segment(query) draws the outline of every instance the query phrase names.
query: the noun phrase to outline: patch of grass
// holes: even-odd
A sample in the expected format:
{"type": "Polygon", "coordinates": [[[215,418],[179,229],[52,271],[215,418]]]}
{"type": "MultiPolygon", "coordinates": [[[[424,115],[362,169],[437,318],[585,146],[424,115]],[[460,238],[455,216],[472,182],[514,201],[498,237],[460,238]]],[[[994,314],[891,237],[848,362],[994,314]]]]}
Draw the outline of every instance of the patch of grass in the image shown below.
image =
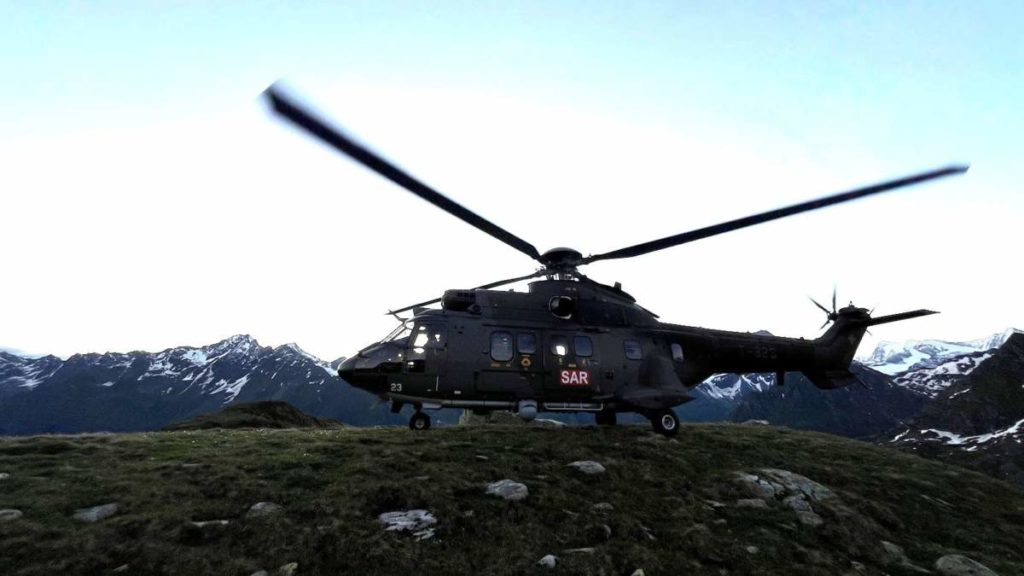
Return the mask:
{"type": "Polygon", "coordinates": [[[628,574],[641,567],[648,574],[843,574],[857,561],[871,574],[910,573],[886,563],[880,540],[901,544],[910,559],[927,568],[942,554],[963,553],[1004,574],[1024,573],[1024,493],[1012,486],[972,472],[847,439],[770,427],[711,424],[685,426],[674,442],[652,435],[644,428],[450,427],[416,433],[403,429],[211,430],[118,435],[54,436],[0,440],[0,471],[12,474],[0,484],[0,508],[22,509],[23,518],[0,524],[0,557],[11,574],[106,573],[126,563],[132,574],[218,573],[244,575],[298,561],[300,574],[547,574],[536,562],[547,553],[559,556],[558,574],[628,574]],[[818,509],[826,524],[815,529],[801,524],[792,510],[778,503],[764,509],[736,507],[736,500],[751,497],[733,478],[737,471],[755,472],[762,468],[780,468],[803,475],[833,490],[842,504],[818,509]],[[378,513],[424,507],[439,519],[434,539],[421,541],[382,530],[378,513]],[[485,485],[507,477],[528,485],[531,495],[521,503],[510,503],[484,495],[485,485]],[[119,513],[96,524],[82,524],[69,518],[76,508],[118,502],[119,513]],[[608,469],[602,476],[584,476],[565,465],[576,460],[598,460],[608,469]],[[261,500],[282,505],[280,515],[247,519],[244,512],[261,500]],[[229,519],[228,526],[195,527],[193,521],[229,519]],[[612,504],[612,510],[593,510],[598,501],[612,504]],[[571,548],[593,548],[593,552],[566,553],[571,548]]]}

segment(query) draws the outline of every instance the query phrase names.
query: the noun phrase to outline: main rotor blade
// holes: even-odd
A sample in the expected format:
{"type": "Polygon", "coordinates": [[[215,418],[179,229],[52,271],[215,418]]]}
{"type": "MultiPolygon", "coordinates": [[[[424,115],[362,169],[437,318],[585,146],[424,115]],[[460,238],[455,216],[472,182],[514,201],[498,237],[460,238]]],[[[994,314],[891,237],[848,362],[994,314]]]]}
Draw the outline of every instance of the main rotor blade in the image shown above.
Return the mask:
{"type": "MultiPolygon", "coordinates": [[[[541,270],[527,275],[518,277],[501,280],[473,288],[472,290],[484,290],[512,283],[537,277],[546,274],[547,270],[541,270]]],[[[442,297],[408,306],[400,309],[390,311],[386,314],[392,315],[407,311],[416,308],[428,306],[441,301],[442,297]]]]}
{"type": "Polygon", "coordinates": [[[531,257],[536,260],[540,260],[540,254],[534,246],[464,207],[431,188],[335,128],[331,127],[285,95],[275,86],[271,86],[264,92],[276,112],[319,139],[371,170],[456,217],[531,257]]]}
{"type": "Polygon", "coordinates": [[[966,172],[970,166],[962,165],[954,165],[846,192],[824,197],[806,202],[714,225],[601,254],[592,255],[582,259],[582,264],[603,260],[633,257],[770,221],[821,208],[943,177],[966,172]]]}

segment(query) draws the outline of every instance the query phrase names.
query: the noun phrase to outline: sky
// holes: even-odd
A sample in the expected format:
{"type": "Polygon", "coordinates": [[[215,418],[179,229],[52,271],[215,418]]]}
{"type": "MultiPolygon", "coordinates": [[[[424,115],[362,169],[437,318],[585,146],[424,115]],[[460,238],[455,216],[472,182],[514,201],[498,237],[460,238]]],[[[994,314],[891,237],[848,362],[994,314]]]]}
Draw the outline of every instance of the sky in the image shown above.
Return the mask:
{"type": "Polygon", "coordinates": [[[1004,2],[606,2],[376,2],[0,2],[0,159],[0,243],[5,255],[0,284],[0,346],[36,353],[130,351],[206,344],[244,332],[268,346],[294,342],[324,359],[346,356],[388,333],[395,323],[387,310],[536,269],[535,262],[332,152],[271,115],[259,94],[276,81],[354,136],[431,186],[545,251],[558,245],[598,253],[954,162],[972,164],[968,174],[750,228],[636,258],[595,263],[581,271],[604,283],[620,282],[641,304],[672,323],[811,338],[825,319],[806,297],[826,301],[836,285],[840,306],[851,301],[883,314],[928,307],[943,314],[875,328],[859,350],[868,354],[879,340],[926,338],[965,340],[1024,325],[1016,251],[1024,208],[1020,154],[1024,124],[1024,45],[1018,39],[1024,4],[1004,2]]]}

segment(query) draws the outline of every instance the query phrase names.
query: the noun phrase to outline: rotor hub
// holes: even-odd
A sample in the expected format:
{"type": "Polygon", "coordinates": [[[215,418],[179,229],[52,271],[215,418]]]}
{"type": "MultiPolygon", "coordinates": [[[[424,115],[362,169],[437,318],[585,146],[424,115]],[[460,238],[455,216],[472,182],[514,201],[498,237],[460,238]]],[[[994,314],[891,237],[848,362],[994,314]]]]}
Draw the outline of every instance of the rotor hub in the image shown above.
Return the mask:
{"type": "Polygon", "coordinates": [[[549,250],[542,254],[540,260],[546,267],[553,269],[573,269],[580,265],[583,257],[580,252],[570,248],[564,247],[557,247],[549,250]]]}

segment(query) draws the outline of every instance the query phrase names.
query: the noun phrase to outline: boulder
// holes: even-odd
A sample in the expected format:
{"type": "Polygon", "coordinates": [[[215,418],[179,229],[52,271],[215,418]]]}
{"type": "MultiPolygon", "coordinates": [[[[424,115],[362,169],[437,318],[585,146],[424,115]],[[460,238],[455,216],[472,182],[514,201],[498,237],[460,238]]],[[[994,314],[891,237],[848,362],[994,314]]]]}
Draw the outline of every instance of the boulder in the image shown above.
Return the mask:
{"type": "Polygon", "coordinates": [[[593,461],[576,461],[567,465],[582,473],[588,475],[596,475],[605,473],[606,471],[605,467],[600,463],[593,461]]]}
{"type": "Polygon", "coordinates": [[[5,522],[15,520],[23,516],[23,512],[19,510],[15,509],[0,509],[0,522],[5,522]]]}
{"type": "Polygon", "coordinates": [[[295,562],[291,562],[286,564],[279,567],[276,573],[277,576],[294,576],[296,573],[299,565],[295,562]]]}
{"type": "Polygon", "coordinates": [[[538,565],[548,568],[555,568],[557,561],[557,557],[553,555],[549,554],[543,557],[538,561],[538,565]]]}
{"type": "Polygon", "coordinates": [[[283,508],[279,505],[271,502],[257,502],[250,507],[246,514],[246,518],[256,518],[274,515],[283,512],[283,508]]]}
{"type": "Polygon", "coordinates": [[[407,510],[383,513],[378,516],[378,520],[385,525],[385,531],[402,532],[409,532],[417,541],[433,538],[437,519],[429,511],[420,509],[407,510]]]}
{"type": "Polygon", "coordinates": [[[943,576],[998,576],[994,571],[976,561],[964,556],[956,554],[951,554],[939,558],[935,563],[935,570],[943,576]]]}
{"type": "Polygon", "coordinates": [[[520,501],[525,500],[528,496],[529,492],[526,485],[509,479],[505,479],[489,484],[486,489],[486,494],[496,496],[508,501],[520,501]]]}
{"type": "Polygon", "coordinates": [[[216,527],[220,527],[229,525],[230,521],[225,519],[218,520],[198,521],[193,521],[192,525],[198,528],[202,528],[210,526],[216,527]]]}
{"type": "Polygon", "coordinates": [[[107,504],[76,510],[72,517],[76,520],[88,523],[94,523],[114,515],[118,510],[118,504],[114,503],[107,504]]]}
{"type": "Polygon", "coordinates": [[[0,481],[6,480],[10,478],[10,474],[8,473],[0,473],[0,481]]]}

